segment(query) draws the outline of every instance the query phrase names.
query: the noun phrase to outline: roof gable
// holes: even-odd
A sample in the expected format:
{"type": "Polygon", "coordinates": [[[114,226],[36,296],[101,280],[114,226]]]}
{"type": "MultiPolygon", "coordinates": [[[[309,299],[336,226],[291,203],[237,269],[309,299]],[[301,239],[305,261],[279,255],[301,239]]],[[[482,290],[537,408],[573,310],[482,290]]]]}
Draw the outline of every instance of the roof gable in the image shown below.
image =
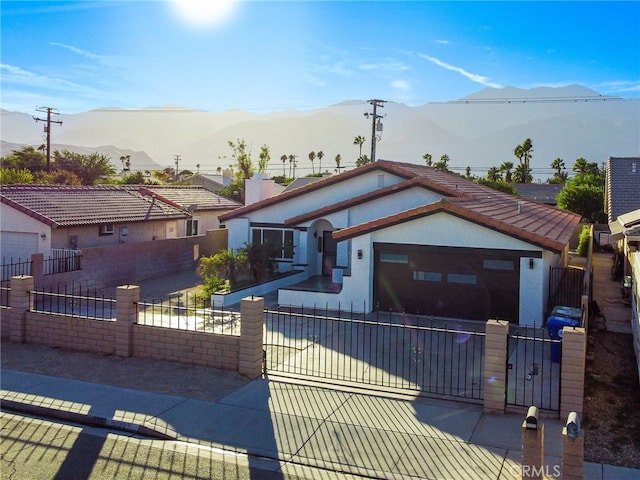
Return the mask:
{"type": "Polygon", "coordinates": [[[610,157],[607,162],[606,173],[606,195],[607,213],[609,222],[614,221],[618,216],[634,210],[640,208],[640,157],[610,157]]]}

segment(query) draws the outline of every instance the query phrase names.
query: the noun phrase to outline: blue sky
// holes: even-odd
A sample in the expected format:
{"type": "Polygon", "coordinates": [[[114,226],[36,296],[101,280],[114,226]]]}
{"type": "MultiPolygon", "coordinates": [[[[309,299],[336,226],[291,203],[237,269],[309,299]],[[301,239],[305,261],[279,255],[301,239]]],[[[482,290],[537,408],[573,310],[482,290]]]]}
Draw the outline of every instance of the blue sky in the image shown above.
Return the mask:
{"type": "Polygon", "coordinates": [[[101,107],[142,108],[173,105],[215,112],[237,109],[261,112],[322,107],[345,100],[378,98],[413,105],[458,99],[487,87],[516,87],[559,86],[578,83],[604,94],[640,98],[640,2],[561,2],[351,1],[190,0],[197,8],[197,21],[180,11],[173,1],[1,1],[1,108],[32,113],[36,106],[50,106],[68,114],[101,107]],[[226,13],[207,12],[207,6],[228,2],[226,13]]]}

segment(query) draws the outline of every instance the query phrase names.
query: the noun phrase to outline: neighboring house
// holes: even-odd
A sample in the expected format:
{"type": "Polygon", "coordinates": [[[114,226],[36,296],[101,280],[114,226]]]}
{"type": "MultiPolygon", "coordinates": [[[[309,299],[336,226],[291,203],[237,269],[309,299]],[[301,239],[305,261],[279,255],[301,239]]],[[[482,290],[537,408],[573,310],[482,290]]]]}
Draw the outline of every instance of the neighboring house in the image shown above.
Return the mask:
{"type": "Polygon", "coordinates": [[[177,234],[178,237],[201,235],[205,234],[207,230],[214,230],[220,227],[218,216],[242,206],[239,202],[228,199],[209,190],[203,186],[166,186],[147,185],[143,186],[127,186],[147,195],[152,194],[163,200],[167,200],[179,206],[191,214],[189,218],[179,222],[177,234]]]}
{"type": "Polygon", "coordinates": [[[607,214],[609,223],[615,222],[618,216],[635,210],[640,208],[640,157],[611,157],[607,160],[606,167],[605,196],[605,211],[607,214]]]}
{"type": "Polygon", "coordinates": [[[200,185],[213,192],[216,192],[232,183],[231,172],[225,171],[220,175],[200,174],[198,173],[181,180],[179,183],[182,185],[200,185]]]}
{"type": "Polygon", "coordinates": [[[269,241],[282,247],[279,260],[279,270],[303,270],[306,277],[322,276],[334,284],[332,289],[313,289],[280,288],[277,303],[288,305],[317,305],[323,308],[352,308],[357,311],[390,310],[466,319],[503,318],[515,323],[540,325],[544,317],[549,286],[550,267],[566,267],[569,241],[580,220],[578,215],[535,202],[529,201],[482,186],[456,175],[438,171],[431,167],[382,160],[256,202],[223,215],[219,218],[228,228],[229,248],[242,248],[245,243],[269,241]]]}
{"type": "Polygon", "coordinates": [[[559,184],[517,183],[512,185],[523,199],[544,203],[553,206],[557,206],[557,197],[564,185],[559,184]]]}
{"type": "Polygon", "coordinates": [[[291,183],[287,185],[281,193],[284,193],[303,186],[313,183],[322,179],[324,177],[300,177],[294,179],[291,183]]]}
{"type": "Polygon", "coordinates": [[[188,188],[181,194],[178,189],[170,190],[159,187],[155,191],[146,186],[114,185],[79,186],[39,185],[5,185],[0,190],[1,207],[0,238],[3,258],[28,259],[34,253],[43,253],[45,258],[51,254],[52,249],[70,249],[74,250],[125,243],[134,243],[173,238],[186,235],[191,224],[191,232],[205,233],[206,228],[218,228],[215,216],[238,206],[236,202],[231,202],[201,188],[188,188]],[[208,219],[194,226],[194,219],[208,219]],[[194,201],[200,202],[196,208],[194,201]]]}

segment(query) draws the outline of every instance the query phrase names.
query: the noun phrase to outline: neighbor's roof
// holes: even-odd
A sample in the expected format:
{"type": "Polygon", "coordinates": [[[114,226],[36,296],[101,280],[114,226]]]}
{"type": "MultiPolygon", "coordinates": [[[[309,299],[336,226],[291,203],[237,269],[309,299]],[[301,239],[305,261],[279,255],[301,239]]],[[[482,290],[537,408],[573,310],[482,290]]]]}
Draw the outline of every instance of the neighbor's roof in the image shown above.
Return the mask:
{"type": "Polygon", "coordinates": [[[328,187],[370,171],[381,170],[394,174],[406,180],[395,185],[378,189],[351,199],[322,207],[316,210],[286,220],[286,224],[293,225],[339,210],[369,201],[401,190],[418,186],[442,194],[444,198],[438,202],[428,204],[389,216],[333,232],[334,239],[342,240],[412,220],[441,211],[446,212],[551,250],[562,252],[574,232],[580,220],[579,215],[558,209],[545,204],[524,199],[481,185],[454,174],[443,172],[427,166],[382,160],[332,177],[327,178],[268,199],[238,209],[220,216],[221,222],[283,201],[301,196],[317,189],[328,187]]]}
{"type": "Polygon", "coordinates": [[[80,186],[38,185],[5,185],[0,188],[0,198],[1,202],[38,220],[53,227],[61,227],[113,223],[121,223],[188,218],[190,215],[178,205],[168,200],[155,196],[143,195],[135,189],[114,185],[80,186]]]}
{"type": "Polygon", "coordinates": [[[640,157],[610,157],[607,162],[606,173],[606,182],[607,198],[605,199],[607,206],[607,213],[609,222],[615,221],[621,215],[640,208],[640,157]]]}
{"type": "Polygon", "coordinates": [[[560,184],[552,184],[530,183],[525,184],[521,183],[512,184],[513,186],[522,198],[528,200],[545,203],[551,205],[557,205],[557,197],[564,185],[560,184]]]}
{"type": "Polygon", "coordinates": [[[626,236],[628,239],[637,240],[637,237],[640,237],[640,209],[638,209],[618,216],[616,220],[609,223],[612,236],[616,239],[620,239],[626,236]]]}
{"type": "Polygon", "coordinates": [[[132,188],[137,190],[143,194],[153,193],[161,198],[169,201],[181,206],[183,209],[188,210],[190,206],[195,206],[195,211],[214,210],[230,210],[238,208],[243,205],[235,201],[228,199],[211,191],[200,185],[188,186],[167,186],[143,185],[141,186],[128,186],[128,188],[132,188]]]}

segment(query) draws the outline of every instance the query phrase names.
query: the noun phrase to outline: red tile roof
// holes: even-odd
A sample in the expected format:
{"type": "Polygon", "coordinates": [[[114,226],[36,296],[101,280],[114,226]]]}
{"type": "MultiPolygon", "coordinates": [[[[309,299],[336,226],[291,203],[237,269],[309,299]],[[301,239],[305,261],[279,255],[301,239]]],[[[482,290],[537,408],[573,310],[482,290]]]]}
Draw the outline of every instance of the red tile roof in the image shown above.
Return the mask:
{"type": "Polygon", "coordinates": [[[241,207],[241,204],[233,200],[228,199],[209,190],[200,185],[195,186],[174,186],[140,185],[126,187],[136,190],[145,195],[153,194],[158,195],[161,199],[174,204],[180,208],[187,209],[190,205],[195,205],[197,211],[212,210],[232,210],[241,207]]]}
{"type": "Polygon", "coordinates": [[[333,236],[339,241],[441,211],[445,211],[512,236],[555,251],[563,250],[576,228],[580,219],[578,215],[536,202],[522,199],[473,182],[458,175],[440,171],[428,166],[382,160],[316,182],[227,213],[219,217],[221,221],[237,217],[338,183],[368,172],[378,170],[386,171],[406,180],[395,185],[383,188],[294,217],[285,220],[287,225],[293,225],[405,189],[419,186],[442,194],[445,198],[439,202],[422,206],[369,222],[333,232],[333,236]]]}
{"type": "Polygon", "coordinates": [[[115,223],[126,223],[143,221],[188,218],[189,214],[177,205],[163,200],[159,197],[146,196],[133,189],[115,185],[79,186],[39,185],[5,185],[0,188],[0,201],[44,223],[54,227],[115,223]]]}

